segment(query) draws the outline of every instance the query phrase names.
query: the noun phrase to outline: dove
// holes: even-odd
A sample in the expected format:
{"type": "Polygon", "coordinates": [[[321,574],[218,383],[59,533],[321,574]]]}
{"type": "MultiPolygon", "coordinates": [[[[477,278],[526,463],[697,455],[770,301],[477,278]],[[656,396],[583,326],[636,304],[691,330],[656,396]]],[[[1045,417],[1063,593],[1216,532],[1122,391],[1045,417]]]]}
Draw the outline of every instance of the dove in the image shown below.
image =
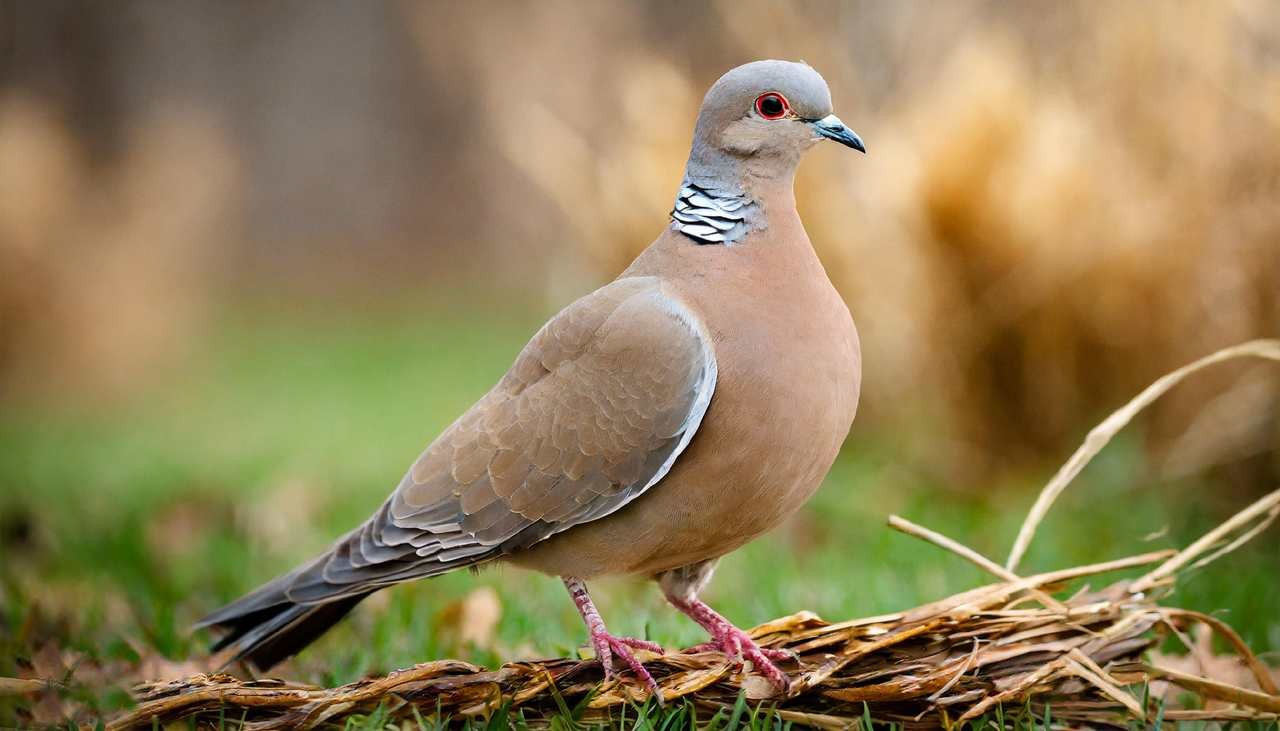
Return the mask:
{"type": "Polygon", "coordinates": [[[586,626],[590,642],[607,678],[627,669],[656,691],[658,686],[634,650],[664,651],[653,642],[610,634],[585,584],[604,575],[654,579],[671,605],[708,631],[707,649],[716,649],[763,676],[780,692],[789,687],[779,651],[767,650],[699,598],[720,558],[775,527],[804,504],[828,473],[852,425],[861,391],[861,353],[852,315],[828,278],[797,213],[792,184],[804,152],[826,139],[865,153],[863,141],[834,114],[828,85],[817,71],[803,63],[767,59],[732,68],[711,86],[697,115],[690,155],[665,229],[617,279],[567,306],[535,334],[495,386],[428,445],[374,515],[337,541],[323,554],[205,617],[199,624],[222,633],[213,650],[264,670],[300,651],[374,591],[399,583],[500,562],[561,577],[586,626]]]}

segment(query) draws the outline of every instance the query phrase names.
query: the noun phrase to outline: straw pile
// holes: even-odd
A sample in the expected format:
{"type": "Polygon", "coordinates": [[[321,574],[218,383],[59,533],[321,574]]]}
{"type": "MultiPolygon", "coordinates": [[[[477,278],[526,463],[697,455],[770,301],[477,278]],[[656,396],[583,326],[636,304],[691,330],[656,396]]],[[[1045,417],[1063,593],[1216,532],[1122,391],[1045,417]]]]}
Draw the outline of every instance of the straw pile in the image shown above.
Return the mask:
{"type": "MultiPolygon", "coordinates": [[[[770,686],[714,652],[678,652],[641,656],[659,683],[666,706],[692,706],[703,720],[741,708],[741,698],[764,703],[782,720],[819,728],[857,728],[871,718],[911,728],[951,727],[982,718],[1001,728],[1026,721],[1026,713],[1072,726],[1125,727],[1135,720],[1151,726],[1174,720],[1280,721],[1280,695],[1272,672],[1227,624],[1212,616],[1162,605],[1182,572],[1204,566],[1258,535],[1280,515],[1280,489],[1268,494],[1181,551],[1162,551],[1023,577],[1016,568],[1052,502],[1099,450],[1141,410],[1185,377],[1209,365],[1245,356],[1280,360],[1280,341],[1254,341],[1213,354],[1163,377],[1098,426],[1042,492],[1003,566],[946,537],[894,515],[889,526],[945,548],[991,573],[1000,581],[898,614],[828,623],[805,611],[758,626],[750,633],[762,645],[795,653],[782,667],[794,680],[787,698],[770,698],[770,686]],[[1213,677],[1210,668],[1223,662],[1188,637],[1198,624],[1232,647],[1244,677],[1213,677]],[[1069,582],[1140,567],[1146,572],[1093,591],[1086,585],[1065,599],[1052,596],[1069,582]],[[1195,658],[1197,672],[1155,651],[1162,638],[1179,638],[1195,658]],[[1185,691],[1181,703],[1166,705],[1170,685],[1185,691]]],[[[328,690],[271,679],[243,681],[220,673],[140,686],[137,707],[107,724],[113,730],[184,720],[211,725],[241,720],[248,729],[310,728],[342,723],[353,716],[378,712],[385,722],[521,716],[535,726],[574,707],[581,722],[619,724],[636,717],[649,692],[628,675],[605,684],[594,660],[556,659],[508,664],[493,671],[455,660],[436,661],[328,690]]]]}

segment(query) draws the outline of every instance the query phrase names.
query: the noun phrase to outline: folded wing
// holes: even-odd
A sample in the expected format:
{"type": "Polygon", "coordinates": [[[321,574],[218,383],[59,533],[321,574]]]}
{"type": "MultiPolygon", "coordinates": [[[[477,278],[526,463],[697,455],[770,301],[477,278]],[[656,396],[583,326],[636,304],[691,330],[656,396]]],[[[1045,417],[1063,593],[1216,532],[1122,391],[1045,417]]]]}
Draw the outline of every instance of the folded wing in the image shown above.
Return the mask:
{"type": "Polygon", "coordinates": [[[336,543],[330,552],[289,576],[284,593],[290,601],[307,604],[364,594],[378,587],[479,563],[525,548],[554,534],[614,512],[661,480],[693,437],[712,398],[717,368],[708,336],[700,322],[653,277],[621,279],[576,302],[553,318],[530,342],[501,381],[425,450],[387,501],[371,519],[336,543]]]}

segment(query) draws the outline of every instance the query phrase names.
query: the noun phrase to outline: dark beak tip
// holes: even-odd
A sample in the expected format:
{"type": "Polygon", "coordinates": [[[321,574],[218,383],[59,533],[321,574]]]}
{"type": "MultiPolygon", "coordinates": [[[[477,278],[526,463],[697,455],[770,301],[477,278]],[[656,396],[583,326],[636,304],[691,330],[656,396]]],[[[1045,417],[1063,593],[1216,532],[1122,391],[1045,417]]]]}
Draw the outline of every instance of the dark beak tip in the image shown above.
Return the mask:
{"type": "Polygon", "coordinates": [[[866,147],[864,141],[855,133],[846,127],[838,137],[833,138],[837,141],[861,153],[866,154],[866,147]]]}
{"type": "Polygon", "coordinates": [[[853,149],[863,154],[867,152],[865,144],[862,139],[850,131],[846,130],[847,134],[827,137],[845,146],[853,149]]]}

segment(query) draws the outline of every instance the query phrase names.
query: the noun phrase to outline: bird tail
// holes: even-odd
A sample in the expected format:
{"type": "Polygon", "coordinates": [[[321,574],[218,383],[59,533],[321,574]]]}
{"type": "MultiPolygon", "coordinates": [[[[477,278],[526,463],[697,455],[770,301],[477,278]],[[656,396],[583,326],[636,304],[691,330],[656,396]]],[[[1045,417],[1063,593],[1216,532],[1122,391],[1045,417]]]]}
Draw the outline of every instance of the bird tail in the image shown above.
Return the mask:
{"type": "Polygon", "coordinates": [[[302,650],[344,617],[373,590],[342,596],[323,602],[303,604],[290,600],[284,591],[295,575],[290,574],[276,579],[202,619],[195,627],[210,627],[224,633],[211,649],[215,653],[225,650],[231,653],[226,662],[246,661],[262,672],[302,650]]]}

